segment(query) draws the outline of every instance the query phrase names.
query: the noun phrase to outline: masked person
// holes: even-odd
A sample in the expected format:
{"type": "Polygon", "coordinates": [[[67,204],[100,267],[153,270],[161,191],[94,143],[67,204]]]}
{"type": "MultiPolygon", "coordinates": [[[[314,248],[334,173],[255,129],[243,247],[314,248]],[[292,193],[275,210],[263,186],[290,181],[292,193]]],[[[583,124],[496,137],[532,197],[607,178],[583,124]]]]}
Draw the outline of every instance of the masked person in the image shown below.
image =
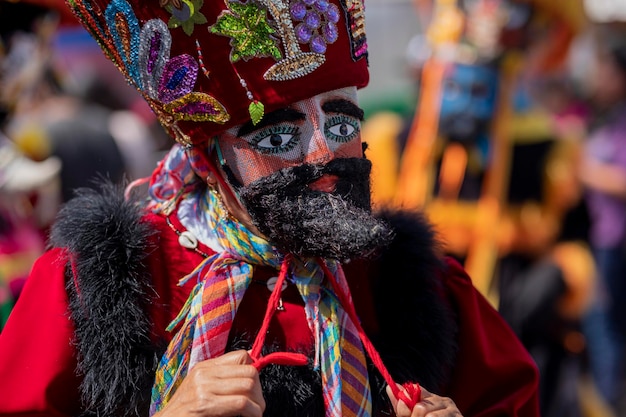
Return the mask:
{"type": "Polygon", "coordinates": [[[71,6],[110,57],[141,92],[177,143],[150,177],[149,199],[125,198],[115,187],[104,186],[101,192],[85,191],[63,208],[51,237],[51,249],[37,261],[0,342],[1,412],[49,415],[270,416],[444,416],[537,416],[537,369],[510,329],[478,293],[458,263],[440,256],[431,228],[416,213],[371,213],[369,189],[369,167],[360,138],[361,111],[355,93],[368,82],[362,2],[285,0],[132,2],[72,1],[71,6]]]}

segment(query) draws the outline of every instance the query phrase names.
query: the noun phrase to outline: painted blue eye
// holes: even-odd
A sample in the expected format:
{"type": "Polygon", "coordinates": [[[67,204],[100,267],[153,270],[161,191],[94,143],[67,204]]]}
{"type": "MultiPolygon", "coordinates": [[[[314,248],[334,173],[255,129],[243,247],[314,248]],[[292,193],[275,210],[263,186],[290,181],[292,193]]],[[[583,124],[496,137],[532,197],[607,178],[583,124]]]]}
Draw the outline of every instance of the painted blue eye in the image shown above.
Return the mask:
{"type": "Polygon", "coordinates": [[[269,154],[277,154],[287,152],[293,149],[298,143],[300,139],[300,132],[298,128],[293,126],[282,126],[272,126],[261,131],[249,140],[250,145],[256,148],[260,153],[269,154]]]}
{"type": "Polygon", "coordinates": [[[326,122],[324,128],[326,138],[341,143],[347,143],[356,137],[360,131],[360,124],[354,119],[344,115],[336,115],[329,118],[326,122]]]}

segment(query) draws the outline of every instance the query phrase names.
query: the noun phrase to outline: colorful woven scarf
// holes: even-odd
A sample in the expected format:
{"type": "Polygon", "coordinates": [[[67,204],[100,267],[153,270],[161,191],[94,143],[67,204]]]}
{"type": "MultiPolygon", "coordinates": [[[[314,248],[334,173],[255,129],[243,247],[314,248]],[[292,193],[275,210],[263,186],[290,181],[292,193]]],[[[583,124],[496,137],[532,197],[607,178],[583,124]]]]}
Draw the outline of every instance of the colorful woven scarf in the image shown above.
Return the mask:
{"type": "Polygon", "coordinates": [[[190,163],[187,153],[184,148],[177,144],[172,146],[169,152],[159,163],[157,167],[152,174],[150,181],[149,193],[150,197],[147,208],[155,212],[169,215],[177,206],[178,201],[192,191],[198,186],[200,178],[196,174],[190,163]]]}
{"type": "MultiPolygon", "coordinates": [[[[279,270],[284,258],[265,240],[256,236],[228,215],[215,191],[197,194],[191,193],[185,198],[195,198],[206,208],[200,211],[207,217],[206,221],[225,250],[205,260],[190,274],[181,280],[180,286],[192,279],[196,279],[197,283],[177,317],[169,326],[168,330],[178,329],[161,360],[157,370],[152,396],[151,414],[161,410],[168,402],[190,369],[198,362],[221,355],[225,352],[229,333],[237,310],[252,278],[254,266],[269,266],[279,270]]],[[[324,280],[324,273],[315,260],[294,260],[291,265],[289,278],[297,287],[304,301],[307,321],[315,340],[315,367],[321,372],[326,416],[369,416],[371,412],[371,396],[363,346],[354,325],[338,301],[331,287],[324,280]]],[[[339,262],[328,262],[337,283],[347,294],[347,283],[339,262]]]]}

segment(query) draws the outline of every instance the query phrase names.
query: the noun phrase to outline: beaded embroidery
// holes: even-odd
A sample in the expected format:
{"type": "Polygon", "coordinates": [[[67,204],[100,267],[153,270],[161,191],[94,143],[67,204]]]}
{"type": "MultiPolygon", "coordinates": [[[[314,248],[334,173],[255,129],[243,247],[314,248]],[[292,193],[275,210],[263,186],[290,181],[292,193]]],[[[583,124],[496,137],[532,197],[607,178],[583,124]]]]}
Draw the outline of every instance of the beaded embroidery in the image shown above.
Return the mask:
{"type": "Polygon", "coordinates": [[[231,37],[231,49],[230,59],[233,63],[242,59],[247,61],[249,58],[258,57],[271,56],[278,60],[283,57],[276,44],[276,40],[271,35],[276,31],[268,25],[265,11],[260,9],[254,2],[244,3],[240,3],[237,1],[229,1],[227,4],[228,9],[222,12],[218,18],[216,23],[210,28],[210,32],[216,34],[231,37]]]}
{"type": "Polygon", "coordinates": [[[365,30],[365,17],[364,4],[362,0],[341,0],[341,3],[347,12],[348,17],[347,22],[348,29],[351,39],[351,44],[352,56],[355,61],[367,55],[367,46],[365,30]]]}
{"type": "MultiPolygon", "coordinates": [[[[251,75],[256,69],[256,62],[240,63],[257,57],[264,81],[286,81],[303,77],[313,72],[341,51],[329,48],[345,33],[340,20],[345,21],[354,62],[367,54],[363,24],[363,0],[211,0],[211,5],[204,0],[154,0],[153,6],[141,3],[141,9],[133,10],[134,0],[66,0],[78,18],[98,42],[107,56],[142,94],[162,124],[180,144],[189,145],[222,131],[220,125],[245,120],[239,100],[239,85],[234,90],[222,87],[234,81],[232,76],[213,79],[214,71],[223,72],[230,63],[249,102],[247,111],[252,122],[257,123],[264,117],[266,100],[277,106],[277,94],[289,96],[282,87],[267,85],[251,75]],[[183,122],[210,122],[216,124],[197,127],[183,122]],[[245,79],[236,72],[244,68],[245,79]],[[229,105],[228,112],[221,101],[229,105]]],[[[361,76],[367,71],[362,64],[349,67],[348,74],[357,74],[356,82],[362,85],[367,80],[361,76]]],[[[320,85],[317,81],[306,88],[316,92],[320,85]]],[[[348,75],[340,83],[350,83],[353,79],[348,75]]]]}
{"type": "Polygon", "coordinates": [[[199,68],[195,58],[187,54],[170,57],[172,39],[166,23],[158,19],[151,19],[141,26],[129,3],[125,0],[112,0],[103,14],[97,7],[87,7],[82,3],[69,0],[69,4],[84,21],[105,52],[143,95],[160,119],[171,131],[180,143],[190,143],[190,139],[177,127],[176,121],[214,122],[222,124],[228,121],[230,117],[223,105],[211,95],[193,91],[197,79],[199,68]]]}
{"type": "Polygon", "coordinates": [[[208,78],[210,73],[208,69],[206,67],[204,63],[202,51],[201,47],[198,40],[197,39],[195,40],[197,55],[198,53],[198,59],[199,63],[204,75],[208,78]]]}
{"type": "Polygon", "coordinates": [[[255,99],[253,93],[249,89],[247,83],[240,75],[233,65],[233,69],[239,80],[242,87],[245,89],[247,97],[250,102],[248,109],[253,125],[259,124],[264,115],[264,104],[260,101],[255,99]]]}
{"type": "Polygon", "coordinates": [[[339,20],[339,9],[327,0],[297,0],[290,5],[289,0],[258,0],[258,4],[265,7],[274,23],[284,49],[284,58],[276,45],[276,41],[273,36],[275,31],[267,23],[266,11],[259,8],[253,1],[249,0],[247,4],[231,0],[227,5],[229,10],[222,12],[216,24],[210,28],[211,32],[232,38],[231,62],[254,57],[270,56],[279,61],[265,72],[263,79],[277,81],[291,80],[309,74],[325,62],[326,46],[337,41],[338,35],[336,24],[339,20]],[[299,44],[308,44],[311,52],[303,52],[299,44]],[[301,22],[294,29],[294,21],[301,22]]]}
{"type": "Polygon", "coordinates": [[[323,54],[326,50],[327,44],[333,44],[338,38],[337,24],[340,16],[339,8],[327,0],[297,0],[290,5],[290,13],[293,20],[301,22],[295,28],[296,37],[301,44],[308,44],[312,52],[323,54]]]}

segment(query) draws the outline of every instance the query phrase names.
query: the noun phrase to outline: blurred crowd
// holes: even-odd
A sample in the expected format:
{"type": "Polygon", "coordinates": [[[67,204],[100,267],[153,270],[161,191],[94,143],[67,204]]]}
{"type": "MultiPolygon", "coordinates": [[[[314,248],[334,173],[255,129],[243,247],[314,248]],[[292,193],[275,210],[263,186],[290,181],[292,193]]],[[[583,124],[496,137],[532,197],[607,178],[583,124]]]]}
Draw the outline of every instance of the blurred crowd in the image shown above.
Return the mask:
{"type": "MultiPolygon", "coordinates": [[[[541,374],[541,402],[543,416],[626,416],[626,304],[621,300],[626,291],[626,24],[610,13],[592,9],[583,1],[447,0],[415,0],[415,9],[424,25],[406,47],[406,67],[415,84],[415,106],[407,115],[392,111],[369,114],[361,130],[368,147],[366,154],[373,162],[373,192],[377,206],[422,209],[438,230],[443,250],[461,260],[477,286],[506,319],[535,359],[541,374]]],[[[46,234],[60,205],[82,187],[95,187],[104,178],[126,183],[148,177],[162,154],[171,144],[138,94],[127,86],[88,35],[77,27],[61,3],[0,2],[0,332],[34,260],[45,250],[46,234]]]]}
{"type": "Polygon", "coordinates": [[[443,250],[461,260],[475,283],[508,322],[537,362],[541,377],[541,404],[543,416],[599,416],[626,415],[625,355],[626,309],[622,300],[626,293],[626,272],[624,268],[626,236],[626,26],[610,7],[591,2],[443,0],[414,2],[428,24],[410,41],[406,51],[407,68],[416,83],[416,106],[409,113],[379,112],[369,117],[363,128],[364,141],[370,145],[367,154],[374,162],[373,189],[378,205],[422,209],[440,234],[443,250]]]}
{"type": "Polygon", "coordinates": [[[17,298],[34,261],[45,249],[47,233],[61,205],[73,196],[80,187],[96,187],[105,178],[117,183],[128,182],[150,175],[163,150],[168,149],[172,142],[160,128],[143,99],[126,83],[113,65],[103,57],[98,45],[77,23],[63,2],[0,2],[0,331],[17,298]]]}

